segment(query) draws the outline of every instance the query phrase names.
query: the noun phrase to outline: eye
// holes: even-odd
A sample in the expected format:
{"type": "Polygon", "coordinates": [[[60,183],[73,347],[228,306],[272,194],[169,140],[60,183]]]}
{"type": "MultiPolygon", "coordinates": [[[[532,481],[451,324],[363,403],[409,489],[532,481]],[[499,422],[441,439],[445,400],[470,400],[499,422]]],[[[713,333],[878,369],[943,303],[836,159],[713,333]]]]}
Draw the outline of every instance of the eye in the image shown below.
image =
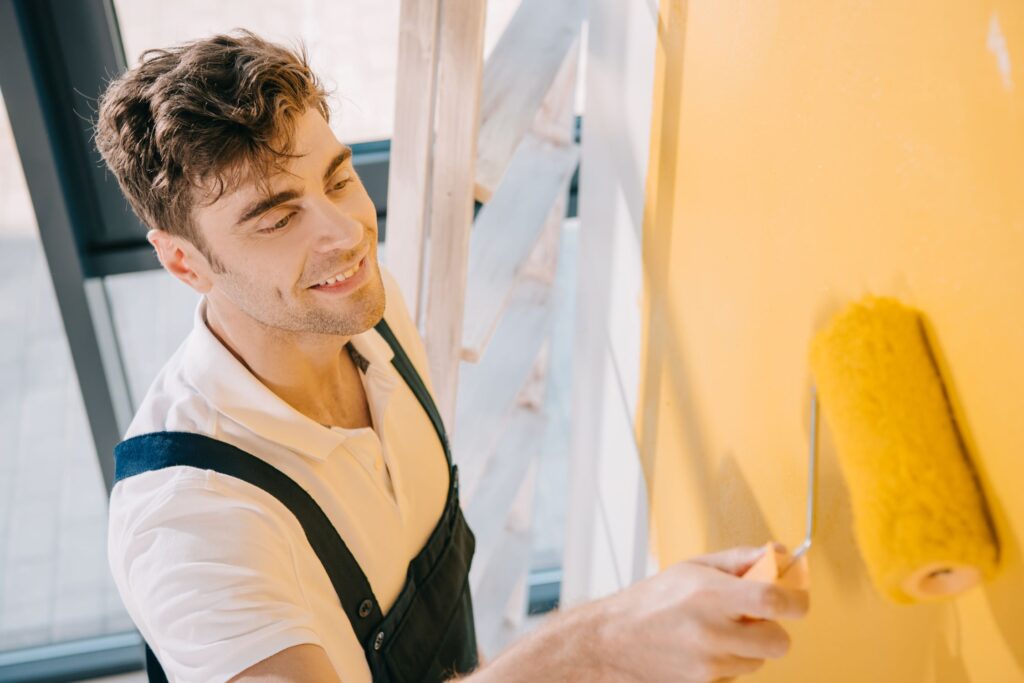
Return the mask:
{"type": "Polygon", "coordinates": [[[284,217],[274,224],[266,228],[260,229],[257,232],[264,233],[271,233],[286,227],[295,213],[293,212],[284,217]]]}
{"type": "Polygon", "coordinates": [[[342,189],[350,183],[351,178],[346,177],[333,184],[330,188],[331,191],[338,191],[342,189]]]}

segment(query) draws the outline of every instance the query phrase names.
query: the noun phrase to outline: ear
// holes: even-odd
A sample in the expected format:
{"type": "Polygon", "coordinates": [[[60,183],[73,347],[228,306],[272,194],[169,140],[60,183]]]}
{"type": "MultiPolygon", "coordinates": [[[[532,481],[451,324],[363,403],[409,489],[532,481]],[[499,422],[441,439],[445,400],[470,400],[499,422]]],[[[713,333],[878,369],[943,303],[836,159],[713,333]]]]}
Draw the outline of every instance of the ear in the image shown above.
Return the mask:
{"type": "Polygon", "coordinates": [[[154,248],[161,264],[168,272],[201,294],[207,293],[212,287],[213,283],[210,277],[211,269],[204,256],[188,241],[159,229],[150,229],[147,234],[147,239],[154,248]]]}

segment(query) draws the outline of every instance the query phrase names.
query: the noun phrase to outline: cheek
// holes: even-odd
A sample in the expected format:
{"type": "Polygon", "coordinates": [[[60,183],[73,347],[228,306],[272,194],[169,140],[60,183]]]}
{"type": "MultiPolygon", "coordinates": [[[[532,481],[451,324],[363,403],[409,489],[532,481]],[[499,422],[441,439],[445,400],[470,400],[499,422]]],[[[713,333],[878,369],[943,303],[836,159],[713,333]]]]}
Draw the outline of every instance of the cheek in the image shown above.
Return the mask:
{"type": "Polygon", "coordinates": [[[296,230],[282,236],[282,239],[269,241],[262,251],[258,263],[251,264],[251,272],[254,278],[263,281],[266,286],[271,286],[279,292],[288,292],[298,287],[303,274],[309,248],[300,231],[296,230]]]}
{"type": "Polygon", "coordinates": [[[274,241],[275,244],[261,245],[259,249],[249,248],[249,253],[245,259],[239,259],[225,279],[229,281],[232,287],[243,296],[265,296],[269,295],[278,300],[285,298],[299,287],[302,270],[302,259],[297,245],[287,245],[282,241],[274,241]]]}

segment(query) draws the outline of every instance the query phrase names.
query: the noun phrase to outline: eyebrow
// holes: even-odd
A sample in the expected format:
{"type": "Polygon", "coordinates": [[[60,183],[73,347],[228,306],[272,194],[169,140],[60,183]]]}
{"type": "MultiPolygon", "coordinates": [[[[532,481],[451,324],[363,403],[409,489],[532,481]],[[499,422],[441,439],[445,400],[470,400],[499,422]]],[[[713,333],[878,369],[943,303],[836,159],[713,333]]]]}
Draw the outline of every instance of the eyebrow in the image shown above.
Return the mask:
{"type": "MultiPolygon", "coordinates": [[[[300,197],[303,193],[294,189],[287,189],[257,200],[242,211],[236,223],[236,228],[280,204],[300,197]]],[[[326,183],[337,169],[341,165],[351,158],[352,152],[351,148],[346,146],[343,150],[336,155],[328,164],[323,176],[323,181],[326,183]]]]}

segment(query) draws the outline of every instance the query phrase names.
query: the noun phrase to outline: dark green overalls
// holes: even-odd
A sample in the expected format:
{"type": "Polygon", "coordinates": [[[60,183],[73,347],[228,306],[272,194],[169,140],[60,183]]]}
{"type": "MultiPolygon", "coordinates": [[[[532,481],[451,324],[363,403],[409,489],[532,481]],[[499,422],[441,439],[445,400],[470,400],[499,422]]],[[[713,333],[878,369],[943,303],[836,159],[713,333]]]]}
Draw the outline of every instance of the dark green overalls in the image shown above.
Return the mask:
{"type": "MultiPolygon", "coordinates": [[[[439,521],[422,550],[410,562],[404,586],[388,613],[384,615],[362,570],[321,508],[301,486],[268,463],[235,447],[203,435],[181,432],[161,432],[141,435],[119,443],[115,450],[115,481],[148,471],[179,465],[207,469],[244,480],[271,493],[295,515],[332,582],[342,606],[363,649],[375,682],[410,683],[438,681],[473,670],[478,664],[474,622],[468,575],[476,541],[462,514],[458,496],[458,467],[453,465],[444,426],[428,390],[386,322],[382,319],[375,327],[394,351],[393,364],[429,415],[443,446],[450,474],[446,504],[439,521]]],[[[149,680],[164,682],[168,680],[149,645],[145,646],[149,680]]]]}

